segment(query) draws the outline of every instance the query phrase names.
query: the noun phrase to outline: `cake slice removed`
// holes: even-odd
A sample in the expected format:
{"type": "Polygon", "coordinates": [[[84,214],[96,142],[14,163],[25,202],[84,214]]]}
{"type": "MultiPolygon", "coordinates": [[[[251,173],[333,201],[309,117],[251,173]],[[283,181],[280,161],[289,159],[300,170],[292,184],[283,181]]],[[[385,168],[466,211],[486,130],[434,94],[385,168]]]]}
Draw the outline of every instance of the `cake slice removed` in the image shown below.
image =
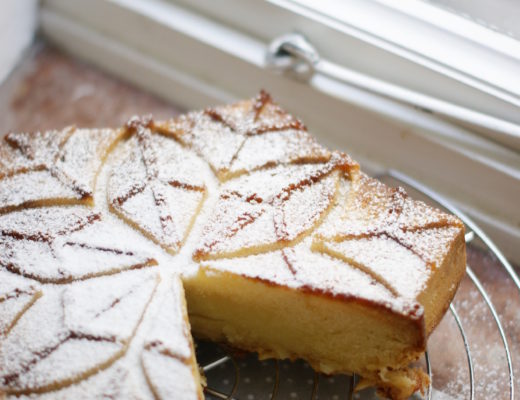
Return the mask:
{"type": "Polygon", "coordinates": [[[339,154],[334,155],[325,163],[281,165],[252,172],[223,184],[214,210],[203,231],[200,244],[193,257],[201,264],[199,273],[184,280],[192,329],[196,335],[258,353],[261,358],[305,359],[318,371],[326,373],[357,373],[363,377],[359,387],[376,385],[380,394],[393,399],[404,399],[427,386],[429,377],[422,371],[408,366],[426,351],[427,338],[442,317],[452,299],[465,271],[464,226],[458,219],[409,198],[403,190],[390,188],[360,172],[357,166],[339,154]]]}

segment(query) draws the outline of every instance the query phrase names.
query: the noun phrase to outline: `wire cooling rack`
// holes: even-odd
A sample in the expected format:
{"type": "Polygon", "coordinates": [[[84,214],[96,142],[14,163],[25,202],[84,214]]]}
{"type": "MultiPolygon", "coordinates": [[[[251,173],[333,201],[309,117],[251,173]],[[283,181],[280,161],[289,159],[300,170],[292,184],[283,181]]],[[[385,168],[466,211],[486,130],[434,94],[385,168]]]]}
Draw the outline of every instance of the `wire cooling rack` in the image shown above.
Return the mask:
{"type": "MultiPolygon", "coordinates": [[[[424,396],[415,394],[416,398],[447,400],[458,399],[515,399],[515,387],[519,385],[515,373],[514,357],[517,363],[520,355],[520,280],[509,262],[483,231],[469,218],[434,191],[405,175],[394,170],[377,177],[384,182],[393,186],[401,185],[414,197],[456,214],[466,225],[466,239],[468,256],[467,273],[448,312],[429,340],[428,351],[420,362],[430,377],[430,385],[424,396]]],[[[197,357],[207,379],[206,399],[262,400],[266,399],[330,399],[334,400],[377,399],[373,389],[354,392],[357,376],[326,376],[315,372],[303,361],[294,362],[273,360],[259,361],[254,354],[238,353],[213,343],[198,341],[197,346],[197,357]]]]}

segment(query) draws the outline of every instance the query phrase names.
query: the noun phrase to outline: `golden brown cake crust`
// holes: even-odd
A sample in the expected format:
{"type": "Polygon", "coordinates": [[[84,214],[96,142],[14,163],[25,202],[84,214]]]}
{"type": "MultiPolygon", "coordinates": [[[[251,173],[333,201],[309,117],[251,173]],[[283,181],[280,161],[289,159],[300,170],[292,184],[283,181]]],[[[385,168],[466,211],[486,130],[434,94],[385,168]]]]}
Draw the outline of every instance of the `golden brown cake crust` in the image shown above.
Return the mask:
{"type": "Polygon", "coordinates": [[[301,121],[282,109],[263,91],[256,98],[188,114],[167,122],[135,117],[123,128],[90,130],[73,128],[33,134],[8,134],[0,144],[0,391],[10,396],[32,394],[40,398],[173,398],[178,392],[191,399],[202,398],[187,310],[195,333],[259,353],[262,357],[305,358],[318,372],[357,372],[389,398],[399,399],[427,384],[424,374],[406,367],[425,350],[427,337],[441,319],[455,293],[465,269],[464,227],[458,219],[408,197],[402,188],[390,188],[364,174],[347,154],[326,149],[313,138],[301,121]],[[274,339],[262,327],[270,327],[280,334],[274,339]],[[256,309],[254,321],[248,317],[256,309]]]}

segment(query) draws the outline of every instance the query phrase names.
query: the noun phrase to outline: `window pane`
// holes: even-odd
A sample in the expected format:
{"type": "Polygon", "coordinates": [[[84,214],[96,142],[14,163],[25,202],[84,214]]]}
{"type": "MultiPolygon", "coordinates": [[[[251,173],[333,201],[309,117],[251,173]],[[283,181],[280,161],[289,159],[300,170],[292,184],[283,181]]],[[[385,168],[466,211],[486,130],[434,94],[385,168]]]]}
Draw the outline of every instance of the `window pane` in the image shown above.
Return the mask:
{"type": "Polygon", "coordinates": [[[494,0],[425,0],[425,1],[461,16],[488,28],[520,40],[520,25],[518,22],[520,19],[520,5],[518,0],[502,0],[498,1],[494,0]]]}

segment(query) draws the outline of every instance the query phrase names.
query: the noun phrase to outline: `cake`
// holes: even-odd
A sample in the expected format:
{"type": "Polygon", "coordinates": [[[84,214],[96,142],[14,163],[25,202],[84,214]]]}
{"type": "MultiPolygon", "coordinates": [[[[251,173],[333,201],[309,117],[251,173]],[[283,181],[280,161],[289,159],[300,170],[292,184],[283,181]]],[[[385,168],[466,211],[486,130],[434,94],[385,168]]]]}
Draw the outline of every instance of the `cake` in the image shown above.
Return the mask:
{"type": "Polygon", "coordinates": [[[134,398],[203,399],[203,379],[196,364],[192,334],[258,354],[260,358],[305,359],[317,371],[328,374],[356,373],[363,377],[358,388],[375,385],[382,396],[399,400],[427,387],[429,377],[421,370],[409,366],[425,352],[427,339],[448,308],[465,270],[464,225],[456,218],[409,197],[402,188],[390,188],[363,173],[356,162],[342,152],[326,150],[308,132],[303,123],[280,108],[264,91],[256,98],[187,114],[169,121],[154,121],[150,117],[132,118],[125,127],[114,129],[80,129],[73,127],[42,133],[8,133],[0,145],[0,397],[46,399],[134,398]]]}

